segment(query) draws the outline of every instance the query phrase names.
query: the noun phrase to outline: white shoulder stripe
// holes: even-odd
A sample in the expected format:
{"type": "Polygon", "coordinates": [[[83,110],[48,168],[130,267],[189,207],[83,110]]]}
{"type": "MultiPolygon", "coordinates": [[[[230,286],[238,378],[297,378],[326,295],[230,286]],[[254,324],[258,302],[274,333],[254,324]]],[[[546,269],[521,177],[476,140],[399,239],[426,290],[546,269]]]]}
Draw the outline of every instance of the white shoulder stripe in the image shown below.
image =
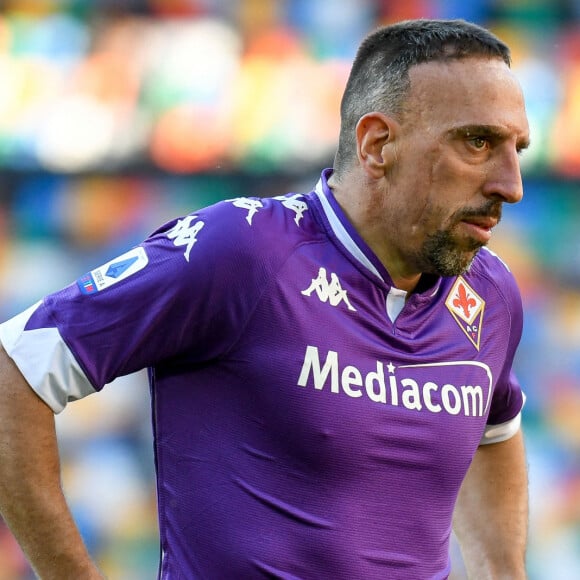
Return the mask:
{"type": "Polygon", "coordinates": [[[82,398],[96,391],[93,387],[56,328],[50,328],[24,331],[25,325],[40,304],[40,302],[25,311],[0,325],[0,340],[7,353],[14,361],[34,391],[57,413],[61,412],[68,402],[82,398]]]}

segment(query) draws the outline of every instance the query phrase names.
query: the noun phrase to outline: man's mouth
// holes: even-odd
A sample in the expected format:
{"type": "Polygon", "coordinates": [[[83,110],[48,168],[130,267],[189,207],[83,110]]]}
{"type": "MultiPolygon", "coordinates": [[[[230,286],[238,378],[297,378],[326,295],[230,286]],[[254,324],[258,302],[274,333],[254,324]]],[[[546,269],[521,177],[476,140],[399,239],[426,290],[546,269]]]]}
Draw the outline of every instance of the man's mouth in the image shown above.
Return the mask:
{"type": "Polygon", "coordinates": [[[492,229],[499,223],[497,218],[483,216],[479,217],[472,216],[461,220],[461,224],[471,238],[475,239],[482,244],[487,244],[491,238],[492,233],[492,229]]]}

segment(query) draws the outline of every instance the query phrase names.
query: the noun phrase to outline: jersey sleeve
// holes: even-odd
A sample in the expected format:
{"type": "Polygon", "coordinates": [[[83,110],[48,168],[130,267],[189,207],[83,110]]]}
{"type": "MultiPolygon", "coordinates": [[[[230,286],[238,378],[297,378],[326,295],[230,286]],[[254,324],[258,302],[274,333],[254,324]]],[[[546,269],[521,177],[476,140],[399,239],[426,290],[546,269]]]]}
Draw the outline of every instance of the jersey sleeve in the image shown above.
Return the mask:
{"type": "Polygon", "coordinates": [[[117,377],[173,359],[177,361],[187,353],[188,364],[199,364],[225,353],[237,339],[266,280],[267,262],[259,258],[259,247],[243,215],[225,201],[198,212],[172,221],[159,229],[140,245],[83,276],[73,284],[49,296],[26,311],[0,326],[0,340],[33,388],[56,412],[62,411],[67,402],[97,391],[117,377]]]}
{"type": "MultiPolygon", "coordinates": [[[[516,353],[522,335],[523,325],[523,310],[521,296],[515,279],[507,266],[499,257],[489,250],[484,249],[485,257],[489,264],[489,269],[493,283],[505,305],[506,318],[508,322],[504,325],[509,331],[505,345],[506,351],[504,366],[495,387],[486,428],[481,440],[481,444],[497,443],[508,439],[517,433],[521,424],[521,412],[525,402],[525,396],[513,367],[516,353]]],[[[506,341],[505,333],[498,333],[494,340],[501,341],[506,341]]]]}

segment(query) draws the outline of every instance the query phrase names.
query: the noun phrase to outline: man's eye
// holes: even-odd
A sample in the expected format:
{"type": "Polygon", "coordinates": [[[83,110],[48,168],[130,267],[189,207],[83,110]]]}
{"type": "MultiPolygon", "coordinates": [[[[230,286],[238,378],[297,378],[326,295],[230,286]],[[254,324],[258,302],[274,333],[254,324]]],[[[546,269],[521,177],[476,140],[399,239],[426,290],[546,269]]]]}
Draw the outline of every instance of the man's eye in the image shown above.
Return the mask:
{"type": "Polygon", "coordinates": [[[488,141],[486,138],[482,137],[471,137],[469,141],[475,149],[481,150],[485,149],[488,145],[488,141]]]}

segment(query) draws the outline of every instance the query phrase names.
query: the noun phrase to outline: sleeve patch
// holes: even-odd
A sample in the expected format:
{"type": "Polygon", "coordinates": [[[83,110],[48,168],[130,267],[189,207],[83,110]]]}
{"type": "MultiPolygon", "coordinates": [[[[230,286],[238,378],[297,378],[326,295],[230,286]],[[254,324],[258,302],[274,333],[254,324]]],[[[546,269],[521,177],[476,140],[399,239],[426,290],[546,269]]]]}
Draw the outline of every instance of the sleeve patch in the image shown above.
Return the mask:
{"type": "Polygon", "coordinates": [[[84,275],[76,282],[82,294],[89,295],[99,292],[136,273],[144,268],[148,263],[148,258],[144,247],[137,247],[114,259],[84,275]]]}

